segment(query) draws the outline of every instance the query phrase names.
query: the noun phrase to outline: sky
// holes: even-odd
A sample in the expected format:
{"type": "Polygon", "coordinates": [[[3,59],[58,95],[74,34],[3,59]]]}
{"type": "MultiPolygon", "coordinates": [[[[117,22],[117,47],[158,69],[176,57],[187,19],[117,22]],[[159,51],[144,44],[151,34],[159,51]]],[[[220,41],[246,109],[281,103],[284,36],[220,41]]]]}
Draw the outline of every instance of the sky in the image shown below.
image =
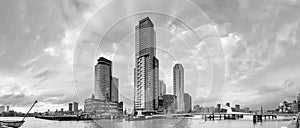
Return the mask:
{"type": "Polygon", "coordinates": [[[94,66],[98,57],[103,56],[113,61],[113,76],[119,78],[120,100],[124,102],[125,108],[132,109],[133,99],[134,38],[134,28],[142,18],[149,17],[154,24],[156,33],[157,55],[159,62],[159,78],[167,84],[167,94],[173,94],[172,69],[177,62],[183,64],[185,76],[185,92],[191,94],[193,105],[214,106],[218,103],[223,104],[229,102],[254,109],[258,109],[262,106],[267,109],[275,109],[282,102],[286,100],[292,102],[300,92],[300,49],[300,0],[163,0],[155,0],[151,1],[141,0],[48,0],[44,1],[34,0],[21,1],[15,0],[1,0],[0,6],[0,105],[9,105],[13,110],[25,112],[35,100],[39,100],[33,111],[43,112],[49,109],[53,111],[62,108],[67,109],[68,102],[79,102],[80,107],[83,107],[84,99],[90,98],[94,89],[94,66]]]}

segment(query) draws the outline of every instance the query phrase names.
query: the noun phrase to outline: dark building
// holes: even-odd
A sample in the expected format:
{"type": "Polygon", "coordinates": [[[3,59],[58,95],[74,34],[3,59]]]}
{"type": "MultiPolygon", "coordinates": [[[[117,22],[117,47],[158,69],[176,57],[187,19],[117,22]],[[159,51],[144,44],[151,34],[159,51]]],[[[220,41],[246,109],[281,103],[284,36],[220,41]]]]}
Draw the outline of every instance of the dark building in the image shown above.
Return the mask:
{"type": "Polygon", "coordinates": [[[298,112],[300,112],[300,92],[297,97],[298,108],[298,112]]]}
{"type": "Polygon", "coordinates": [[[163,103],[164,113],[167,114],[176,113],[177,101],[177,97],[174,95],[167,94],[162,96],[163,98],[163,103]]]}
{"type": "Polygon", "coordinates": [[[161,112],[159,113],[164,112],[163,99],[163,97],[161,95],[158,100],[158,105],[159,107],[158,112],[161,112]]]}
{"type": "Polygon", "coordinates": [[[112,61],[107,59],[103,57],[101,57],[97,60],[98,62],[95,66],[95,89],[95,99],[98,99],[105,100],[118,103],[118,98],[119,90],[118,92],[119,86],[119,79],[115,77],[112,77],[112,61]]]}
{"type": "Polygon", "coordinates": [[[117,109],[118,109],[119,114],[122,114],[123,112],[123,102],[119,102],[118,105],[117,109]]]}
{"type": "Polygon", "coordinates": [[[101,57],[97,60],[98,62],[95,66],[95,89],[95,95],[96,99],[106,100],[111,101],[111,90],[112,72],[112,61],[109,60],[103,57],[101,57]]]}
{"type": "Polygon", "coordinates": [[[184,105],[185,111],[186,113],[191,112],[192,106],[192,101],[191,97],[188,93],[184,93],[184,105]]]}
{"type": "Polygon", "coordinates": [[[227,105],[225,106],[230,107],[230,103],[229,102],[225,104],[227,105]]]}
{"type": "Polygon", "coordinates": [[[217,104],[216,112],[221,112],[221,104],[217,104]]]}
{"type": "Polygon", "coordinates": [[[69,111],[72,112],[73,110],[72,103],[69,103],[69,111]]]}
{"type": "Polygon", "coordinates": [[[238,112],[240,111],[240,105],[235,105],[235,111],[238,112]]]}
{"type": "Polygon", "coordinates": [[[119,95],[118,97],[119,91],[118,92],[119,86],[119,79],[115,77],[112,77],[112,81],[111,92],[111,101],[114,102],[118,102],[118,101],[119,95]]]}

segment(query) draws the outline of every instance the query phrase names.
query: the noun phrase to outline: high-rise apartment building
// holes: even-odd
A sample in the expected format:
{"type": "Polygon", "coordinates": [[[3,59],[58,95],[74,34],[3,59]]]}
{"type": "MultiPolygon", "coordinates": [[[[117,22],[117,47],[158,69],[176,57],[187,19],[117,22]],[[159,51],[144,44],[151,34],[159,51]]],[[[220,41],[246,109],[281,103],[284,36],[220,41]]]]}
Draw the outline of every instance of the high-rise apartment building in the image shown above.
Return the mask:
{"type": "Polygon", "coordinates": [[[184,112],[185,108],[184,107],[184,69],[182,65],[183,64],[175,64],[175,66],[173,68],[173,93],[177,98],[177,112],[184,112]]]}
{"type": "Polygon", "coordinates": [[[135,28],[135,57],[134,80],[134,108],[139,114],[142,112],[152,112],[158,110],[158,95],[159,73],[159,62],[156,56],[156,33],[154,29],[154,25],[148,16],[145,18],[140,20],[138,25],[135,28]]]}

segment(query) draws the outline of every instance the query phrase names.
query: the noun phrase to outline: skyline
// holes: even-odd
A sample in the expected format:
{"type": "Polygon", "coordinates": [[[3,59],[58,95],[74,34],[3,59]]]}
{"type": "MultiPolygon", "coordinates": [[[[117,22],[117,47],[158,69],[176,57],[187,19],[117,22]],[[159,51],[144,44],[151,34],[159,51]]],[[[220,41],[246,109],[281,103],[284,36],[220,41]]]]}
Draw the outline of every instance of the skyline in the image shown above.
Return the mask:
{"type": "Polygon", "coordinates": [[[194,8],[190,8],[184,11],[176,9],[183,5],[190,5],[183,1],[175,0],[173,4],[167,3],[156,5],[157,1],[147,2],[149,7],[145,7],[141,2],[135,1],[129,3],[94,0],[96,1],[52,1],[46,2],[34,1],[35,5],[27,1],[0,1],[0,15],[4,17],[0,19],[0,24],[5,27],[0,27],[0,104],[9,105],[13,109],[23,111],[36,99],[40,102],[34,110],[40,111],[64,107],[71,101],[78,101],[83,107],[83,99],[91,96],[94,85],[93,68],[98,57],[103,56],[113,61],[113,76],[119,78],[120,100],[129,107],[129,98],[133,96],[130,92],[133,88],[134,44],[134,27],[139,19],[149,16],[155,24],[157,32],[157,56],[160,60],[160,77],[166,84],[167,94],[172,94],[172,66],[178,62],[183,63],[185,70],[185,91],[191,95],[193,104],[215,106],[216,98],[206,99],[212,86],[222,83],[222,76],[217,76],[216,83],[211,83],[212,70],[210,60],[212,56],[213,69],[221,74],[224,72],[224,86],[219,100],[223,105],[227,102],[259,109],[261,105],[268,109],[272,109],[284,100],[292,101],[300,91],[299,81],[300,67],[299,52],[300,30],[299,1],[283,1],[279,0],[271,1],[250,1],[246,0],[232,1],[193,1],[210,19],[209,21],[203,13],[198,14],[192,13],[194,8]],[[196,33],[200,34],[203,40],[199,40],[189,28],[178,19],[160,14],[138,14],[120,21],[105,34],[105,28],[116,21],[117,17],[130,12],[135,9],[142,10],[142,8],[155,8],[161,12],[164,6],[169,6],[175,10],[164,10],[166,14],[170,13],[182,19],[192,27],[196,33]],[[106,35],[100,45],[101,35],[106,35]],[[224,51],[224,55],[214,58],[224,51]],[[126,10],[119,14],[119,9],[126,10]],[[114,8],[104,8],[109,6],[114,8]],[[195,73],[196,68],[199,72],[195,73]]]}

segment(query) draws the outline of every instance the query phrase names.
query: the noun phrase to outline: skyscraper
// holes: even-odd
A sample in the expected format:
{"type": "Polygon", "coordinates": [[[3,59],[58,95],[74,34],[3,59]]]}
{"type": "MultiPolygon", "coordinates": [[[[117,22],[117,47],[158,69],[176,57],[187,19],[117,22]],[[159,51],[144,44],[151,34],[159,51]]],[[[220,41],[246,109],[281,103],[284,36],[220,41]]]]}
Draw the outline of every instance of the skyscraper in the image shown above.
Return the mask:
{"type": "Polygon", "coordinates": [[[185,110],[184,107],[184,69],[182,65],[183,64],[175,64],[175,66],[173,68],[173,93],[176,97],[177,95],[177,112],[183,112],[185,110]]]}
{"type": "Polygon", "coordinates": [[[115,77],[112,77],[112,81],[111,84],[112,82],[111,91],[111,101],[114,102],[118,102],[118,97],[119,99],[118,95],[119,91],[118,93],[119,83],[119,79],[115,77]]]}
{"type": "Polygon", "coordinates": [[[106,100],[110,101],[111,93],[110,94],[111,88],[110,89],[111,85],[112,69],[112,62],[109,60],[103,57],[101,57],[98,59],[98,63],[95,66],[95,95],[96,99],[99,99],[106,100]]]}
{"type": "Polygon", "coordinates": [[[157,58],[156,57],[156,33],[154,29],[154,25],[153,24],[149,17],[140,20],[138,25],[135,28],[135,59],[134,78],[134,108],[139,114],[142,112],[149,112],[154,111],[158,109],[158,95],[159,73],[159,62],[157,58]]]}
{"type": "Polygon", "coordinates": [[[191,99],[192,100],[190,95],[188,93],[184,93],[184,104],[185,112],[191,112],[192,103],[191,99]]]}
{"type": "Polygon", "coordinates": [[[158,88],[159,92],[158,90],[159,94],[157,95],[161,96],[166,94],[166,83],[165,85],[164,81],[160,80],[159,83],[159,90],[158,88]]]}

